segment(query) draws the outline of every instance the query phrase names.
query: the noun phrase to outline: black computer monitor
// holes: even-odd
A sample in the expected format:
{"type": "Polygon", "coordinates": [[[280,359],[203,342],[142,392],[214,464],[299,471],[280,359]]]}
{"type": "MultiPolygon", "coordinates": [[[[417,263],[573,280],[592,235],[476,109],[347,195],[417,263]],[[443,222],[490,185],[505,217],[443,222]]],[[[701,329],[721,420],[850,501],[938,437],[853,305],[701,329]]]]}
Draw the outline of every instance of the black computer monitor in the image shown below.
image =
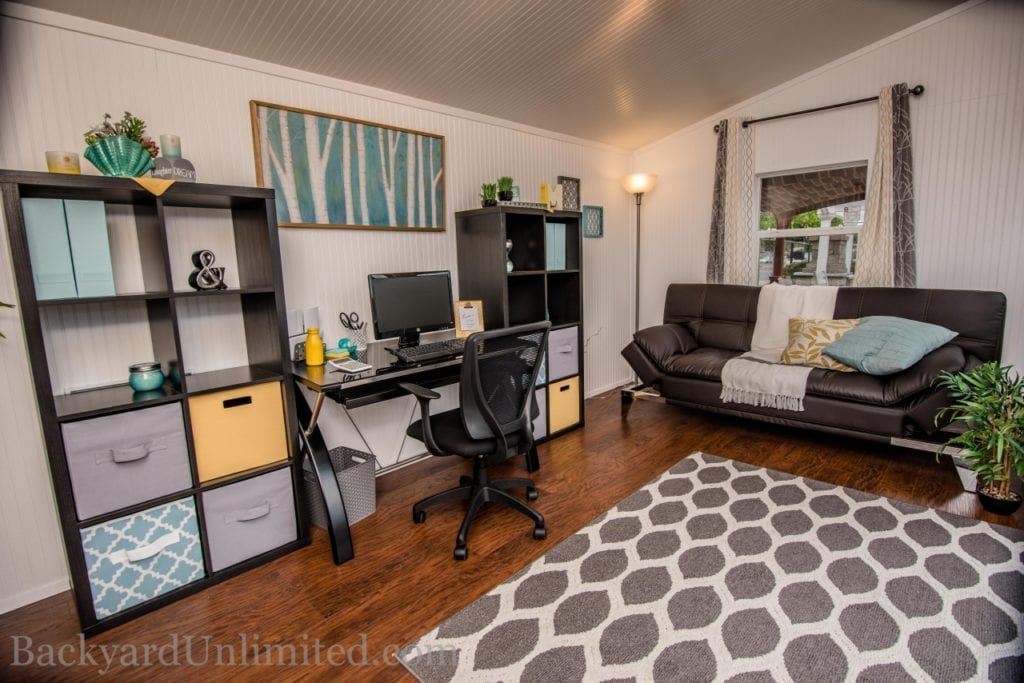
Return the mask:
{"type": "Polygon", "coordinates": [[[375,335],[378,340],[398,336],[400,347],[418,345],[420,333],[450,328],[454,327],[453,299],[450,272],[445,271],[407,273],[373,274],[368,275],[371,309],[375,335]]]}

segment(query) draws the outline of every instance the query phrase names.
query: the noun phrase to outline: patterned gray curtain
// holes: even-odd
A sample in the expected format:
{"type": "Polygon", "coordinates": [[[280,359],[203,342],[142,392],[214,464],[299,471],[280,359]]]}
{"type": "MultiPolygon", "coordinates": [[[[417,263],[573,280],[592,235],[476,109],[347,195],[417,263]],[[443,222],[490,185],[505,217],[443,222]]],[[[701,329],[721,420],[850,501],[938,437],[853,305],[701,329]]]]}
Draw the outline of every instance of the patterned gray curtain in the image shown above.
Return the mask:
{"type": "Polygon", "coordinates": [[[725,188],[727,173],[727,156],[728,120],[724,118],[719,124],[713,197],[712,216],[708,251],[706,279],[708,283],[723,283],[725,274],[725,188]]]}
{"type": "Polygon", "coordinates": [[[913,177],[911,135],[909,104],[909,88],[905,82],[892,86],[892,122],[893,172],[892,178],[893,206],[893,285],[899,287],[916,287],[916,268],[913,177]]]}

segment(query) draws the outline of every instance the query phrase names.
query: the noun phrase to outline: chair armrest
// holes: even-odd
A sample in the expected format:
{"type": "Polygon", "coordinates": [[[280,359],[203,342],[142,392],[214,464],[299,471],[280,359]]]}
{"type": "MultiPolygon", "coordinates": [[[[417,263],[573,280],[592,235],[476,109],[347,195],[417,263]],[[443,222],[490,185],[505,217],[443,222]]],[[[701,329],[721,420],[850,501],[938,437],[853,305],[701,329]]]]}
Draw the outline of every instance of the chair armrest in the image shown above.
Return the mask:
{"type": "Polygon", "coordinates": [[[424,400],[428,401],[440,398],[440,394],[417,384],[405,382],[400,382],[397,386],[415,396],[419,400],[424,400]]]}
{"type": "Polygon", "coordinates": [[[429,401],[440,398],[440,394],[419,385],[407,382],[400,382],[397,386],[413,395],[417,399],[420,409],[422,430],[424,443],[431,454],[439,456],[446,455],[437,444],[433,436],[429,408],[429,401]]]}

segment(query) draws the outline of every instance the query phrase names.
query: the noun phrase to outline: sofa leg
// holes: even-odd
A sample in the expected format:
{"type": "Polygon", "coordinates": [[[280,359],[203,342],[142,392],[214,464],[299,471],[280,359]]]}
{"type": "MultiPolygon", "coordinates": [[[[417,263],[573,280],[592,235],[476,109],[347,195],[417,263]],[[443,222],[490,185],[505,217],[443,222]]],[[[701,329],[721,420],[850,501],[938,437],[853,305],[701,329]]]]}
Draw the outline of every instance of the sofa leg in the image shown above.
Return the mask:
{"type": "Polygon", "coordinates": [[[621,413],[621,417],[624,418],[628,417],[629,411],[634,401],[634,394],[635,388],[631,387],[620,389],[621,413]]]}

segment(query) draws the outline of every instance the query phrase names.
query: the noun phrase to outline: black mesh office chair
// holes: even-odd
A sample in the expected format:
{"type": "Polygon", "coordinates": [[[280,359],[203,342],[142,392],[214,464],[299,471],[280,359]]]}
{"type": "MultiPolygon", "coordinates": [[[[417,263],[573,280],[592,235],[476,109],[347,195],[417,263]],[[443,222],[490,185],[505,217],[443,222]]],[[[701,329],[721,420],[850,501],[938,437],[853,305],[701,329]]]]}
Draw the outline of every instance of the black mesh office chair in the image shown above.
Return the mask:
{"type": "Polygon", "coordinates": [[[536,404],[531,398],[551,323],[542,322],[474,334],[467,338],[459,387],[460,408],[434,415],[429,415],[429,401],[441,397],[438,393],[412,383],[401,383],[403,388],[416,396],[421,408],[421,419],[413,423],[407,431],[409,435],[424,442],[429,452],[436,456],[455,455],[473,459],[473,476],[460,478],[460,486],[425,498],[413,505],[413,519],[417,524],[425,521],[427,507],[447,501],[468,500],[469,505],[457,536],[454,557],[461,560],[469,556],[466,544],[470,524],[481,507],[488,502],[503,503],[534,520],[533,537],[539,540],[547,537],[543,516],[522,501],[507,493],[507,489],[526,488],[528,500],[536,500],[537,494],[532,479],[518,478],[490,480],[487,466],[518,454],[528,454],[528,462],[536,462],[532,431],[532,420],[536,415],[536,404]]]}

